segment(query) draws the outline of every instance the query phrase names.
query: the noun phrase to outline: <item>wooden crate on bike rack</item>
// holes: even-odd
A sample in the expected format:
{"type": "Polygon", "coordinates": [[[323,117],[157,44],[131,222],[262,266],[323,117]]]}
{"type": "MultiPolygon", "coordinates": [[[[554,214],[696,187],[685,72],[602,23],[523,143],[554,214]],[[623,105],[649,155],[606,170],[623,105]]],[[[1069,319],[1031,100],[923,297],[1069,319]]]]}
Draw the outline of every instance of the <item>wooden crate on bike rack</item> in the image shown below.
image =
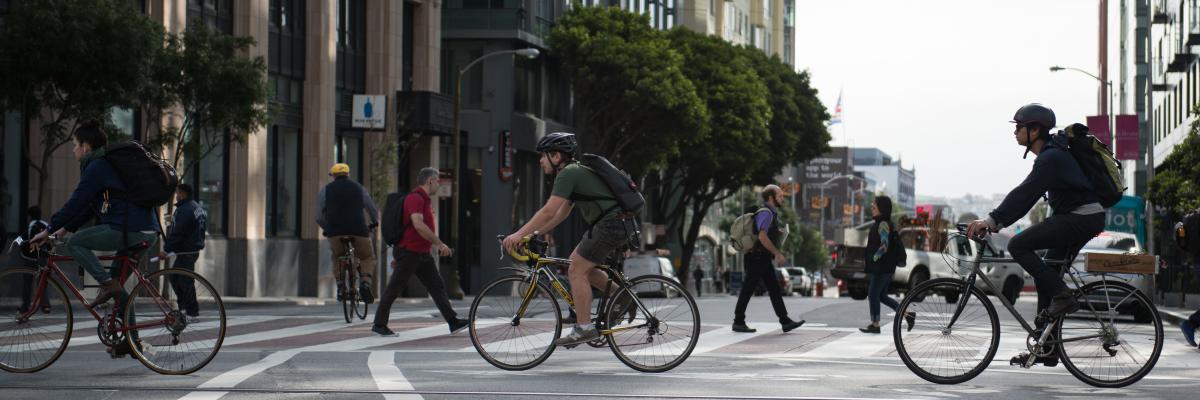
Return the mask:
{"type": "Polygon", "coordinates": [[[1156,255],[1121,254],[1090,253],[1083,254],[1085,268],[1088,273],[1129,273],[1136,274],[1153,275],[1158,272],[1158,260],[1156,255]]]}

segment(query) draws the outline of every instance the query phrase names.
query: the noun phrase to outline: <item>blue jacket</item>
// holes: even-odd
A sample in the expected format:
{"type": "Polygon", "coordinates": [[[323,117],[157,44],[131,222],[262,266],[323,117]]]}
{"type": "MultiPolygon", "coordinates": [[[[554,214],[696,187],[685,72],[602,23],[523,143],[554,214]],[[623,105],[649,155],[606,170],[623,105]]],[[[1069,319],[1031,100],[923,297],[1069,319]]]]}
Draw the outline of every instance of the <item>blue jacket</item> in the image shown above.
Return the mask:
{"type": "Polygon", "coordinates": [[[176,209],[164,245],[164,251],[178,253],[199,251],[205,247],[205,236],[207,220],[207,212],[196,202],[190,199],[176,204],[176,209]]]}
{"type": "Polygon", "coordinates": [[[115,197],[127,188],[112,166],[103,158],[104,150],[100,149],[88,154],[81,162],[81,178],[66,204],[51,219],[49,232],[53,232],[62,227],[73,233],[94,217],[99,217],[99,223],[108,225],[119,231],[135,232],[144,231],[158,231],[158,224],[151,210],[115,197]],[[111,191],[108,210],[102,210],[105,191],[111,191]]]}
{"type": "Polygon", "coordinates": [[[1046,144],[1035,160],[1032,170],[1023,182],[1011,191],[997,208],[988,215],[1001,227],[1010,225],[1026,215],[1029,211],[1043,195],[1048,193],[1047,201],[1054,214],[1070,212],[1080,206],[1100,200],[1093,192],[1092,185],[1060,137],[1055,135],[1046,144]]]}

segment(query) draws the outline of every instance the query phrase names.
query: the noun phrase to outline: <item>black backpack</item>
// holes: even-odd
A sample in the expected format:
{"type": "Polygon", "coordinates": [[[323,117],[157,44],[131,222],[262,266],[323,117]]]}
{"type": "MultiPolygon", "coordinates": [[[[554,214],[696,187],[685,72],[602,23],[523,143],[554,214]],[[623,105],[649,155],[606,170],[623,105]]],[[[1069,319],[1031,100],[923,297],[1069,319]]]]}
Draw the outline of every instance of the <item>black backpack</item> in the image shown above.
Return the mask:
{"type": "Polygon", "coordinates": [[[1105,208],[1110,208],[1122,199],[1123,193],[1127,188],[1124,181],[1124,174],[1121,166],[1107,146],[1088,132],[1088,128],[1084,125],[1076,123],[1069,126],[1060,133],[1065,136],[1070,152],[1093,187],[1093,191],[1100,199],[1099,203],[1105,208]]]}
{"type": "Polygon", "coordinates": [[[580,165],[599,176],[607,185],[612,192],[614,197],[610,198],[599,198],[581,195],[573,195],[576,199],[587,200],[610,199],[616,200],[619,208],[626,212],[638,212],[645,206],[645,199],[639,191],[637,185],[626,172],[619,169],[604,157],[592,154],[584,154],[579,159],[580,165]]]}
{"type": "Polygon", "coordinates": [[[889,235],[889,244],[887,252],[888,256],[896,267],[903,268],[907,265],[907,254],[905,249],[902,244],[899,232],[893,225],[893,227],[889,235]]]}
{"type": "Polygon", "coordinates": [[[126,186],[126,192],[113,194],[114,197],[124,199],[142,207],[153,209],[169,202],[173,197],[179,182],[175,169],[168,163],[146,149],[142,144],[135,141],[123,141],[106,146],[104,159],[113,167],[121,180],[126,186]]]}
{"type": "Polygon", "coordinates": [[[407,196],[405,193],[395,192],[387,196],[382,216],[381,225],[381,231],[382,237],[386,245],[395,245],[402,239],[404,231],[407,225],[403,215],[403,210],[404,202],[407,196]]]}

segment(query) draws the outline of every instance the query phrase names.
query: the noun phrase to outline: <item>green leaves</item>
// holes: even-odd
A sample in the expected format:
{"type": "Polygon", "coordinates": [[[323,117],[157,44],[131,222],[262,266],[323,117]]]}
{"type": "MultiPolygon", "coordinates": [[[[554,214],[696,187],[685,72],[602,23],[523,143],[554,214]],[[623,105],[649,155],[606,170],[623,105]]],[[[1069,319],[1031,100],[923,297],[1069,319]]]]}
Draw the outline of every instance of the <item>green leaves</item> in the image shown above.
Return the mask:
{"type": "Polygon", "coordinates": [[[1200,159],[1200,124],[1194,123],[1190,132],[1182,143],[1176,146],[1171,155],[1167,157],[1149,184],[1148,196],[1156,206],[1167,207],[1179,216],[1200,208],[1200,159]]]}

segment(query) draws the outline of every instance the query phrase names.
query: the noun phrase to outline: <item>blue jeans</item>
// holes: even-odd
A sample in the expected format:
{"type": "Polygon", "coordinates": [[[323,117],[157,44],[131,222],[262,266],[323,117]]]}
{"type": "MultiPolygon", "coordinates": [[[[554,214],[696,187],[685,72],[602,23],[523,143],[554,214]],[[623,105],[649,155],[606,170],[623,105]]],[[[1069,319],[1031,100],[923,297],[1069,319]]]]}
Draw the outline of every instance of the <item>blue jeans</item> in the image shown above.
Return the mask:
{"type": "MultiPolygon", "coordinates": [[[[103,284],[112,279],[111,273],[106,271],[93,251],[118,251],[142,241],[149,241],[151,249],[157,239],[157,235],[138,232],[130,232],[124,233],[108,225],[102,224],[77,231],[66,242],[67,253],[91,275],[99,283],[103,284]],[[127,235],[128,242],[123,241],[127,235]]],[[[120,261],[113,261],[112,270],[118,271],[121,265],[120,261]]],[[[149,248],[137,257],[142,259],[149,248]]]]}
{"type": "Polygon", "coordinates": [[[871,319],[873,323],[880,321],[880,304],[882,303],[893,310],[897,310],[899,306],[898,302],[888,296],[888,290],[892,279],[893,273],[871,273],[869,278],[868,297],[871,319]]]}

